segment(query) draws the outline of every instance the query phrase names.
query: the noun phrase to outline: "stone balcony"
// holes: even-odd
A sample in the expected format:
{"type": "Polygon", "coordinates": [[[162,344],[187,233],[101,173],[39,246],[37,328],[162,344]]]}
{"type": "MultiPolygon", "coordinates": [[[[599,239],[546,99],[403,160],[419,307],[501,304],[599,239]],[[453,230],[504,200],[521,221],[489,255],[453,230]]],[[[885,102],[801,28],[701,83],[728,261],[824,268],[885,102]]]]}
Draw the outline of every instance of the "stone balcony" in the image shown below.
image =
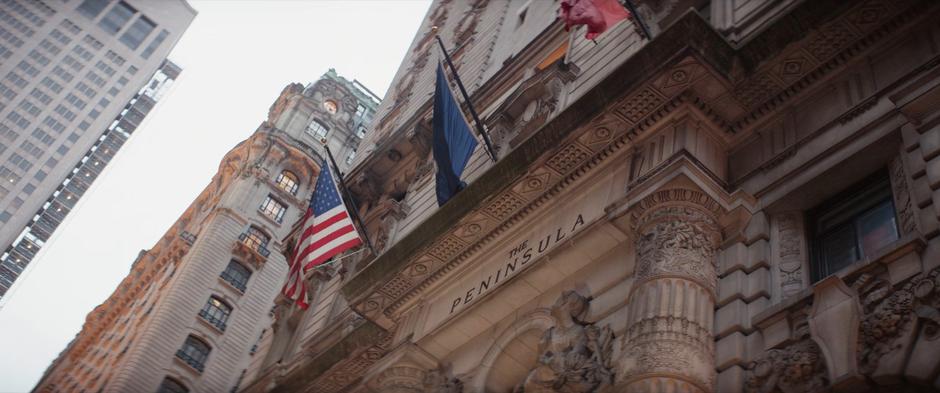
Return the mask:
{"type": "Polygon", "coordinates": [[[246,262],[250,263],[256,268],[260,268],[265,263],[270,253],[270,252],[266,246],[248,237],[247,233],[241,233],[233,245],[233,255],[238,258],[246,262]]]}

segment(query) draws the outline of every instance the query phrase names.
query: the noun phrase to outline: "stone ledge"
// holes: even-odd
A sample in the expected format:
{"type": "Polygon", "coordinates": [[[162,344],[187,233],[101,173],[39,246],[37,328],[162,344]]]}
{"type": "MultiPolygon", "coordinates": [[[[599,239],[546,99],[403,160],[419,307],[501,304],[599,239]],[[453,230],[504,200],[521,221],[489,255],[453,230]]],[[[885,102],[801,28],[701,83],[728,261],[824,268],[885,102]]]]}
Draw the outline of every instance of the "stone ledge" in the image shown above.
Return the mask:
{"type": "MultiPolygon", "coordinates": [[[[893,285],[921,272],[919,257],[912,261],[909,257],[921,252],[927,246],[924,240],[917,232],[905,236],[878,251],[875,255],[864,259],[842,269],[832,275],[843,279],[857,276],[862,273],[873,270],[882,265],[886,265],[893,285]],[[890,272],[903,270],[903,279],[895,280],[895,275],[890,272]],[[918,262],[916,270],[912,270],[909,265],[914,262],[918,262]],[[896,267],[896,262],[904,265],[896,267]]],[[[809,304],[812,300],[814,294],[813,287],[824,280],[820,280],[810,287],[804,288],[794,295],[778,303],[755,315],[752,320],[752,325],[762,330],[769,327],[777,322],[786,315],[785,312],[799,305],[809,304]]]]}

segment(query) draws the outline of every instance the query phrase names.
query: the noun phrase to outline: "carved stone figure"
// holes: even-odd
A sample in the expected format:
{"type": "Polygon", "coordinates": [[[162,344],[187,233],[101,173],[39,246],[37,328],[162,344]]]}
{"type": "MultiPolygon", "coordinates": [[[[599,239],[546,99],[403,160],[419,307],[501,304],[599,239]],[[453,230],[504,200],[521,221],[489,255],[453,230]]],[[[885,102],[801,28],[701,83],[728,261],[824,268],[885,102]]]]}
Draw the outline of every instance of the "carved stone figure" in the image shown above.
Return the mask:
{"type": "Polygon", "coordinates": [[[791,336],[791,343],[782,348],[769,350],[760,357],[748,365],[745,380],[745,391],[761,393],[797,393],[818,391],[826,386],[828,382],[825,361],[819,346],[811,339],[806,317],[808,312],[808,308],[796,314],[791,322],[794,327],[791,336]]]}
{"type": "Polygon", "coordinates": [[[531,370],[523,382],[515,388],[515,393],[542,393],[555,392],[576,393],[599,392],[613,384],[613,372],[610,364],[612,350],[613,334],[609,326],[599,327],[584,321],[591,301],[574,291],[565,291],[552,307],[552,314],[558,324],[544,333],[539,345],[539,356],[537,366],[531,370]]]}
{"type": "Polygon", "coordinates": [[[431,370],[427,372],[424,382],[425,391],[429,393],[463,393],[463,382],[454,376],[451,370],[447,367],[441,367],[431,370]]]}
{"type": "Polygon", "coordinates": [[[859,366],[862,373],[870,373],[877,369],[880,357],[902,347],[897,338],[914,328],[912,323],[914,319],[913,308],[914,297],[910,290],[903,289],[895,291],[887,280],[876,277],[872,274],[864,273],[851,286],[858,292],[864,315],[860,325],[859,344],[859,366]]]}

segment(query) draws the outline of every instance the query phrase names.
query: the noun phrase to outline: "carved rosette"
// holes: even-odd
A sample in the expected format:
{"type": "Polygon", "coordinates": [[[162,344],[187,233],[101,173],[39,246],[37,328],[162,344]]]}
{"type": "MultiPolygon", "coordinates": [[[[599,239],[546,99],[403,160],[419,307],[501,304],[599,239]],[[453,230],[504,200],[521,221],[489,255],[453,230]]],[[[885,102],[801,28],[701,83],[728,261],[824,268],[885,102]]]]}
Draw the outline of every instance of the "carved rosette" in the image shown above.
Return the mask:
{"type": "Polygon", "coordinates": [[[711,392],[715,387],[714,342],[711,329],[717,280],[716,271],[716,252],[721,237],[715,214],[718,208],[717,204],[705,195],[696,191],[681,189],[659,191],[640,203],[634,218],[637,235],[636,282],[630,301],[627,331],[624,340],[624,355],[621,365],[623,390],[630,392],[711,392]]]}

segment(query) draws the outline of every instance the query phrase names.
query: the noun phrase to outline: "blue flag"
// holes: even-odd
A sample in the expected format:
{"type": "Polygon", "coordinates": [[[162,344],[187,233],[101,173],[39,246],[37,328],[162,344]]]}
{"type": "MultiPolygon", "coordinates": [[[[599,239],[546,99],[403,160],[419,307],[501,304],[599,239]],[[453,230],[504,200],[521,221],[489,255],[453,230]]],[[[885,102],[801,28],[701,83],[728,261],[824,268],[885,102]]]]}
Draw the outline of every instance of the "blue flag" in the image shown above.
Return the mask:
{"type": "Polygon", "coordinates": [[[444,73],[442,66],[438,63],[433,112],[433,156],[437,165],[436,182],[437,205],[441,206],[467,185],[459,179],[469,159],[478,142],[473,136],[462,114],[460,106],[454,98],[444,73]]]}

